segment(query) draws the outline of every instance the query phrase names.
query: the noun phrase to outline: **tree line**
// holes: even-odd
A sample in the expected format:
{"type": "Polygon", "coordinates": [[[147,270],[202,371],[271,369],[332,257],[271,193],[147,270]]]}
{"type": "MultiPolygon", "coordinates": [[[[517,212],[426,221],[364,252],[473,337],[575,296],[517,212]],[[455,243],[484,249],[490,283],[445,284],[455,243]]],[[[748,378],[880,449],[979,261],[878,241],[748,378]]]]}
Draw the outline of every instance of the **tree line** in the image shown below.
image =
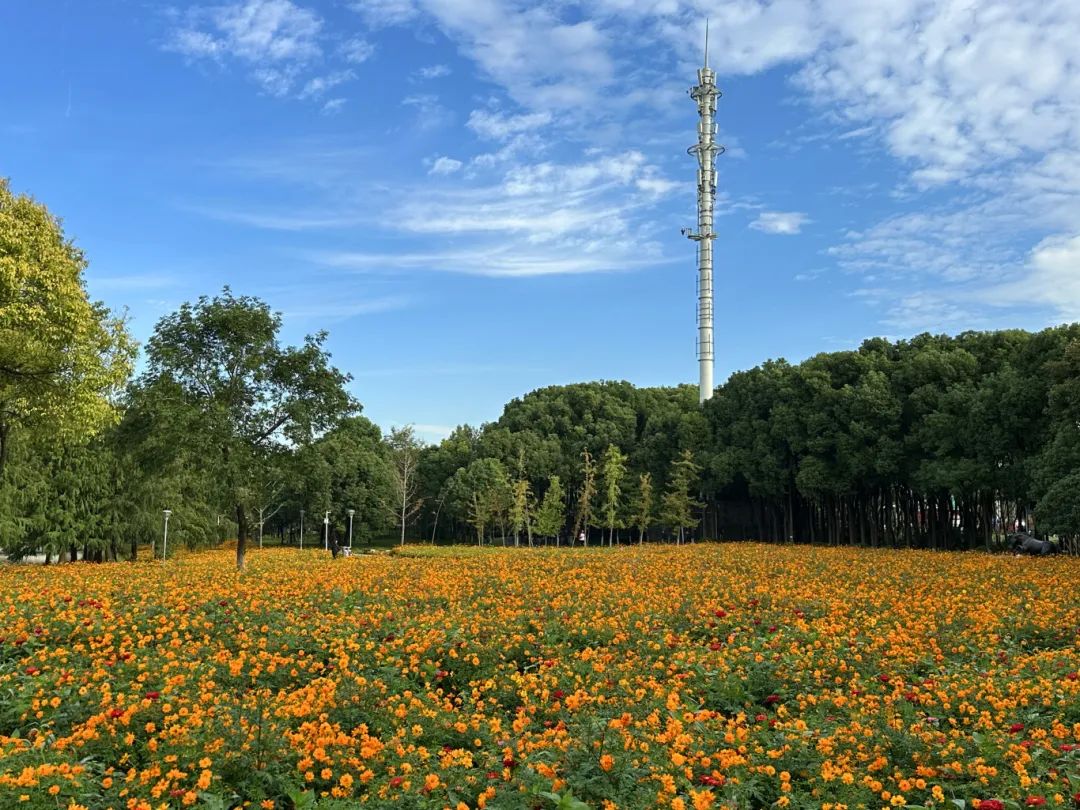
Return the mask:
{"type": "Polygon", "coordinates": [[[228,290],[187,304],[161,319],[144,349],[144,371],[132,377],[136,350],[120,319],[87,297],[83,280],[86,260],[43,206],[0,183],[0,548],[13,557],[45,552],[48,560],[134,558],[142,547],[158,548],[164,509],[170,509],[170,546],[204,547],[235,538],[241,568],[250,544],[361,545],[375,540],[574,545],[698,539],[743,539],[946,549],[994,548],[1017,525],[1057,537],[1074,552],[1080,531],[1080,325],[1061,326],[1034,333],[1015,330],[868,340],[855,350],[821,354],[794,365],[779,359],[733,375],[700,407],[695,387],[639,388],[622,381],[546,387],[509,402],[497,421],[477,427],[459,426],[444,441],[424,446],[408,427],[385,434],[362,414],[347,375],[333,366],[321,332],[292,347],[280,344],[280,318],[261,300],[228,290]]]}

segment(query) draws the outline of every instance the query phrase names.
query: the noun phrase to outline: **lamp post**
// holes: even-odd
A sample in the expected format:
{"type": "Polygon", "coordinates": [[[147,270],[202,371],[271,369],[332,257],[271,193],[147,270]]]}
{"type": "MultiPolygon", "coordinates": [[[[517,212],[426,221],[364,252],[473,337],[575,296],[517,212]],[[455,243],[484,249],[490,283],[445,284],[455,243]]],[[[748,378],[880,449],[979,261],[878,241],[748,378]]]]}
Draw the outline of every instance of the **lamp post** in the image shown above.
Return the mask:
{"type": "Polygon", "coordinates": [[[303,540],[304,536],[303,531],[303,523],[305,511],[304,509],[300,509],[300,550],[304,549],[303,548],[303,540]]]}
{"type": "Polygon", "coordinates": [[[350,509],[347,512],[349,519],[348,548],[351,552],[352,539],[353,517],[356,510],[350,509]]]}
{"type": "Polygon", "coordinates": [[[324,517],[324,551],[329,549],[328,541],[329,529],[330,520],[329,519],[330,512],[327,510],[324,517]]]}
{"type": "Polygon", "coordinates": [[[173,513],[170,509],[163,510],[164,520],[163,550],[163,564],[166,558],[167,550],[168,524],[170,515],[173,513]]]}

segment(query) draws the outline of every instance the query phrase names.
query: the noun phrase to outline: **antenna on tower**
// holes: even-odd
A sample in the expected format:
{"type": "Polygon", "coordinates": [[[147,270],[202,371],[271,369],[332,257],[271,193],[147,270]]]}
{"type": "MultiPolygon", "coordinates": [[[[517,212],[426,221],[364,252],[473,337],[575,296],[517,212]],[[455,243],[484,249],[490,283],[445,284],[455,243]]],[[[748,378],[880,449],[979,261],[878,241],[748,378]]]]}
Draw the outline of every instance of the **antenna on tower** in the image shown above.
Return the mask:
{"type": "Polygon", "coordinates": [[[708,59],[709,31],[709,17],[706,18],[705,33],[704,58],[704,67],[708,67],[709,64],[708,59]]]}

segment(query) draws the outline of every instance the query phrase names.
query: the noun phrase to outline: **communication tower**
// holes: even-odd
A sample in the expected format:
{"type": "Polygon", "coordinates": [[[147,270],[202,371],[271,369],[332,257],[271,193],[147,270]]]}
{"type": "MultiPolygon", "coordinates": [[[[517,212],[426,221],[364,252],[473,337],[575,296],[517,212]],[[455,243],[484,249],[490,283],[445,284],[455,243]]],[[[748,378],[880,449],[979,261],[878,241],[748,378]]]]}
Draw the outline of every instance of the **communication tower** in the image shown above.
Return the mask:
{"type": "Polygon", "coordinates": [[[715,83],[715,72],[708,67],[708,21],[706,21],[704,65],[697,73],[698,83],[688,91],[697,106],[699,115],[698,141],[687,150],[698,159],[697,188],[697,230],[683,230],[684,235],[697,243],[698,274],[697,355],[699,366],[699,397],[702,404],[713,395],[714,346],[713,326],[714,314],[713,265],[713,242],[715,235],[713,228],[714,208],[717,184],[715,158],[724,152],[724,147],[715,142],[716,130],[715,116],[718,98],[721,94],[715,83]]]}

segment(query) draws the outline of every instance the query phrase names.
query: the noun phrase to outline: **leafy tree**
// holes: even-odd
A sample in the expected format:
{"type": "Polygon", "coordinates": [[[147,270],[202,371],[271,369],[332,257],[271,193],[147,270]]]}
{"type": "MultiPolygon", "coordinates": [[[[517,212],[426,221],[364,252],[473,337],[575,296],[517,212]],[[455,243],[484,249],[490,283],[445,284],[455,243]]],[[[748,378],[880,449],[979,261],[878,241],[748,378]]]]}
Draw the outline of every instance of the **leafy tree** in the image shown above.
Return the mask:
{"type": "Polygon", "coordinates": [[[604,495],[603,511],[605,523],[609,530],[608,545],[613,546],[615,528],[620,525],[619,514],[622,490],[621,483],[626,474],[626,465],[627,457],[614,445],[609,445],[602,460],[602,479],[604,495]]]}
{"type": "Polygon", "coordinates": [[[595,465],[589,450],[585,449],[582,454],[582,464],[583,482],[579,493],[578,508],[571,544],[572,545],[576,542],[579,532],[583,531],[585,536],[584,543],[588,546],[588,535],[589,529],[592,524],[593,510],[593,500],[596,491],[595,476],[595,465]]]}
{"type": "Polygon", "coordinates": [[[532,547],[532,496],[530,483],[527,479],[521,478],[513,483],[513,496],[511,504],[510,517],[511,526],[514,532],[514,546],[520,546],[520,533],[523,531],[527,532],[529,546],[532,547]]]}
{"type": "Polygon", "coordinates": [[[392,430],[388,443],[391,456],[393,507],[400,529],[400,544],[405,545],[406,525],[420,509],[422,502],[418,497],[419,485],[418,472],[421,444],[416,438],[412,425],[392,430]]]}
{"type": "Polygon", "coordinates": [[[31,197],[12,194],[6,180],[0,179],[0,477],[5,469],[10,433],[16,425],[48,435],[52,441],[76,442],[84,440],[119,418],[112,399],[129,378],[136,349],[120,318],[113,317],[103,305],[89,301],[84,284],[85,257],[64,234],[59,221],[31,197]]]}
{"type": "Polygon", "coordinates": [[[244,568],[246,546],[255,502],[251,485],[253,475],[276,451],[305,445],[358,407],[343,387],[349,378],[333,368],[323,347],[326,333],[309,336],[301,347],[283,348],[278,341],[281,319],[265,303],[248,296],[235,297],[226,286],[221,295],[182,305],[179,311],[160,320],[147,346],[147,369],[139,381],[137,395],[148,418],[144,424],[163,440],[159,447],[170,448],[174,456],[183,455],[188,464],[205,466],[221,482],[223,502],[229,504],[237,525],[237,568],[244,568]]]}
{"type": "Polygon", "coordinates": [[[535,526],[537,533],[544,537],[555,538],[557,545],[560,533],[565,523],[565,493],[559,476],[553,475],[549,480],[548,486],[538,511],[535,526]]]}
{"type": "Polygon", "coordinates": [[[482,545],[485,533],[491,514],[491,506],[489,493],[485,491],[475,491],[470,495],[469,508],[469,521],[476,531],[478,545],[482,545]]]}
{"type": "Polygon", "coordinates": [[[689,494],[700,472],[700,468],[695,462],[691,451],[686,449],[673,465],[668,488],[663,498],[662,508],[664,521],[678,531],[678,543],[683,543],[685,530],[696,527],[699,521],[694,517],[694,511],[702,506],[689,494]]]}
{"type": "Polygon", "coordinates": [[[651,473],[642,473],[639,478],[639,485],[636,499],[633,506],[633,525],[639,529],[639,544],[643,543],[645,534],[653,521],[653,501],[654,497],[651,473]]]}

